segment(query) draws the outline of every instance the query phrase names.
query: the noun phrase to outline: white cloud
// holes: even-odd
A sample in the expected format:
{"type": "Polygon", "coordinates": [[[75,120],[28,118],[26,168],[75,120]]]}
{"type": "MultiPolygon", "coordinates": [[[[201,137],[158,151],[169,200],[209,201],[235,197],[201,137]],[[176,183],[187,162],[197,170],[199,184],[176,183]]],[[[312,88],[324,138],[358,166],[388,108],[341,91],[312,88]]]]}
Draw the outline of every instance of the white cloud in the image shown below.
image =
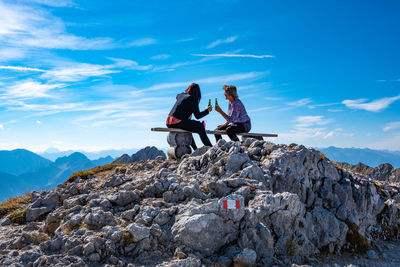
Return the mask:
{"type": "Polygon", "coordinates": [[[176,41],[178,42],[186,42],[195,40],[197,38],[185,38],[187,39],[182,39],[176,41]]]}
{"type": "Polygon", "coordinates": [[[51,97],[51,96],[47,94],[47,91],[58,88],[64,87],[66,85],[62,84],[44,84],[31,80],[24,80],[26,81],[21,81],[14,85],[8,88],[3,96],[9,97],[12,98],[36,98],[51,97]]]}
{"type": "Polygon", "coordinates": [[[66,32],[66,28],[64,22],[60,19],[53,16],[45,10],[36,6],[8,4],[0,2],[0,8],[1,12],[0,21],[0,44],[4,47],[38,48],[59,49],[85,50],[92,49],[102,49],[114,47],[113,40],[109,38],[87,38],[73,35],[66,32]]]}
{"type": "Polygon", "coordinates": [[[303,98],[305,99],[301,99],[297,101],[287,103],[287,105],[292,106],[299,107],[304,106],[312,102],[313,101],[309,98],[303,98]]]}
{"type": "Polygon", "coordinates": [[[400,135],[396,135],[379,141],[368,145],[366,146],[372,149],[386,150],[399,151],[400,149],[400,135]]]}
{"type": "Polygon", "coordinates": [[[29,0],[29,3],[37,3],[43,5],[45,5],[53,7],[74,7],[77,5],[71,0],[29,0]]]}
{"type": "Polygon", "coordinates": [[[142,38],[140,39],[139,39],[132,41],[127,44],[128,47],[133,47],[131,46],[137,47],[149,45],[156,44],[157,42],[157,40],[152,38],[142,38]]]}
{"type": "Polygon", "coordinates": [[[147,70],[153,67],[151,66],[153,65],[148,65],[142,66],[137,63],[137,62],[132,60],[126,59],[114,58],[111,57],[107,58],[115,62],[114,64],[110,65],[106,65],[107,68],[122,68],[132,70],[147,70]]]}
{"type": "Polygon", "coordinates": [[[360,109],[373,112],[378,112],[384,109],[385,109],[391,104],[396,101],[400,99],[400,95],[393,97],[387,97],[375,100],[370,102],[366,102],[367,100],[368,99],[347,100],[342,101],[342,103],[351,109],[360,109]]]}
{"type": "Polygon", "coordinates": [[[240,54],[224,53],[221,53],[217,54],[192,54],[193,56],[210,57],[232,57],[249,58],[255,58],[259,59],[266,58],[273,58],[276,56],[270,55],[260,55],[244,54],[240,54]]]}
{"type": "Polygon", "coordinates": [[[335,132],[333,131],[331,131],[322,138],[327,139],[329,139],[327,138],[333,137],[335,132]]]}
{"type": "Polygon", "coordinates": [[[279,101],[283,99],[280,97],[264,97],[265,100],[270,101],[279,101]]]}
{"type": "Polygon", "coordinates": [[[26,56],[27,52],[27,51],[24,50],[19,48],[4,48],[0,49],[0,62],[2,61],[6,61],[10,60],[23,58],[26,56]]]}
{"type": "Polygon", "coordinates": [[[296,126],[300,128],[304,127],[308,127],[316,125],[325,125],[330,123],[332,121],[328,119],[326,119],[325,120],[323,116],[300,116],[296,118],[295,122],[297,123],[296,126]]]}
{"type": "Polygon", "coordinates": [[[5,128],[4,127],[3,124],[0,124],[0,128],[1,130],[5,128]]]}
{"type": "Polygon", "coordinates": [[[72,82],[84,80],[89,77],[98,76],[102,76],[108,74],[120,72],[119,70],[114,70],[110,69],[106,66],[83,63],[79,63],[66,67],[59,67],[49,71],[41,75],[41,79],[47,79],[53,81],[57,81],[72,82]]]}
{"type": "Polygon", "coordinates": [[[39,120],[36,121],[37,124],[41,124],[41,121],[39,120]]]}
{"type": "MultiPolygon", "coordinates": [[[[201,84],[225,83],[230,83],[235,81],[251,79],[255,78],[259,78],[266,75],[269,72],[248,72],[246,73],[240,73],[222,76],[218,76],[205,78],[192,81],[169,83],[163,83],[154,85],[148,88],[145,88],[138,91],[142,92],[149,91],[154,91],[158,90],[165,89],[180,87],[187,87],[191,82],[195,82],[199,84],[201,88],[201,84]]],[[[134,92],[132,93],[136,93],[138,92],[134,92]]]]}
{"type": "Polygon", "coordinates": [[[388,131],[400,128],[400,121],[395,121],[397,122],[392,122],[387,124],[386,127],[383,128],[383,131],[388,131]]]}
{"type": "Polygon", "coordinates": [[[213,42],[206,47],[207,48],[212,48],[218,45],[226,43],[231,43],[235,41],[238,37],[239,36],[233,36],[229,37],[225,39],[219,39],[213,42]]]}
{"type": "Polygon", "coordinates": [[[46,71],[41,69],[35,68],[26,67],[12,66],[0,66],[0,69],[14,70],[17,71],[33,71],[40,72],[44,72],[46,71]]]}
{"type": "Polygon", "coordinates": [[[153,56],[149,59],[156,60],[160,59],[162,60],[167,59],[171,56],[167,54],[160,54],[158,55],[153,56]]]}

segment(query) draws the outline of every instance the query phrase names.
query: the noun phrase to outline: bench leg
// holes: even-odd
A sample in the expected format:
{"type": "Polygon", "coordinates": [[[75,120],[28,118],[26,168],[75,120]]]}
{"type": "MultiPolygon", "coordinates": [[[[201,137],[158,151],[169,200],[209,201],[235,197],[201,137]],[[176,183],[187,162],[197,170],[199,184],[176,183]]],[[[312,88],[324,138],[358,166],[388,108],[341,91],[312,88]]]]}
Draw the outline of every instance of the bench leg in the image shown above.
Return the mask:
{"type": "Polygon", "coordinates": [[[192,134],[190,133],[169,133],[167,137],[167,141],[170,146],[168,149],[168,157],[174,159],[180,159],[183,155],[188,154],[190,154],[192,150],[191,149],[190,145],[192,140],[192,134]]]}

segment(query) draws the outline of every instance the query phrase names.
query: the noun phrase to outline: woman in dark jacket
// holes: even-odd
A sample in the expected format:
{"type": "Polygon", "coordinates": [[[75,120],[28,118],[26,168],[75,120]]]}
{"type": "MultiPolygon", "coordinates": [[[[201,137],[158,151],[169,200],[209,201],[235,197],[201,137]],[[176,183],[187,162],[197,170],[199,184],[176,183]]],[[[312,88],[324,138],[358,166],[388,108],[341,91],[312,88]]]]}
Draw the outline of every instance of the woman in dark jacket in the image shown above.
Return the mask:
{"type": "MultiPolygon", "coordinates": [[[[199,134],[200,138],[205,146],[212,146],[210,141],[206,134],[205,129],[202,123],[191,119],[193,113],[197,120],[209,114],[210,111],[212,111],[212,107],[209,107],[200,113],[199,108],[199,103],[201,98],[201,94],[199,85],[195,83],[191,83],[188,87],[184,93],[178,94],[176,98],[177,100],[174,106],[170,112],[166,123],[168,128],[177,128],[197,133],[199,134]]],[[[191,146],[194,150],[198,149],[193,138],[192,141],[191,146]]]]}

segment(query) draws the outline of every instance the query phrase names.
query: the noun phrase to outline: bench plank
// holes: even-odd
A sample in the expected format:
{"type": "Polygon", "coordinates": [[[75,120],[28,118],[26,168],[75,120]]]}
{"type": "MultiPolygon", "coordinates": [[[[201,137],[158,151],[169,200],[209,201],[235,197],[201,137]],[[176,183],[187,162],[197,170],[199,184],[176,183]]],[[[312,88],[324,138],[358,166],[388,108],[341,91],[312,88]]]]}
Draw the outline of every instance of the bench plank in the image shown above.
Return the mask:
{"type": "MultiPolygon", "coordinates": [[[[157,128],[151,128],[151,131],[166,132],[175,132],[180,133],[178,132],[185,133],[192,133],[190,132],[185,130],[174,128],[163,128],[159,127],[157,128]]],[[[238,133],[235,135],[243,136],[247,136],[266,137],[278,137],[278,135],[276,134],[272,134],[254,133],[238,133]]],[[[206,133],[209,134],[218,134],[225,135],[228,134],[224,131],[216,131],[206,130],[206,133]]]]}

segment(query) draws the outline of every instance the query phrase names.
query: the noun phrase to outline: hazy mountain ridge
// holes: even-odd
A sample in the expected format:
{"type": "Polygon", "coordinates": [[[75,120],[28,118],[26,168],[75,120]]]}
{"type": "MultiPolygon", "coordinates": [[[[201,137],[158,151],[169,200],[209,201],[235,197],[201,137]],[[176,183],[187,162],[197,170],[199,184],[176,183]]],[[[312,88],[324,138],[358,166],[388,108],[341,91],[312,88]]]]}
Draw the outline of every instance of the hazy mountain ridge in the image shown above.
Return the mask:
{"type": "Polygon", "coordinates": [[[394,168],[400,168],[400,151],[376,150],[365,148],[340,148],[332,146],[325,148],[315,148],[325,154],[329,159],[338,162],[345,162],[350,164],[355,165],[361,162],[362,163],[371,167],[376,167],[379,165],[387,163],[391,164],[394,168]]]}
{"type": "MultiPolygon", "coordinates": [[[[0,192],[0,202],[10,197],[19,195],[29,191],[49,189],[66,180],[73,172],[94,168],[92,167],[101,166],[113,162],[114,158],[110,156],[99,158],[95,160],[91,160],[84,154],[80,152],[74,152],[65,156],[59,157],[53,162],[38,155],[30,151],[22,149],[18,149],[10,151],[0,151],[0,159],[4,160],[0,164],[4,169],[0,168],[0,185],[2,189],[0,192]],[[20,167],[27,172],[18,171],[17,167],[20,167]],[[10,173],[6,170],[10,170],[14,173],[10,173]]],[[[128,157],[130,162],[148,159],[153,159],[158,156],[163,156],[165,159],[165,153],[154,147],[147,147],[140,150],[128,157]]]]}
{"type": "Polygon", "coordinates": [[[58,158],[53,162],[38,155],[30,151],[22,149],[18,149],[10,151],[0,151],[0,182],[1,189],[0,194],[0,201],[4,200],[9,197],[18,195],[29,191],[42,189],[48,189],[58,184],[63,182],[74,172],[91,168],[112,162],[114,159],[110,157],[101,158],[94,161],[89,160],[83,153],[75,152],[67,156],[58,158]]]}
{"type": "Polygon", "coordinates": [[[14,175],[18,175],[50,166],[52,163],[51,161],[40,156],[28,150],[24,149],[17,149],[10,151],[0,151],[0,171],[3,172],[14,175]]]}
{"type": "Polygon", "coordinates": [[[43,157],[52,161],[54,161],[58,158],[66,156],[73,154],[71,153],[79,152],[83,154],[89,159],[93,161],[93,160],[97,160],[101,158],[104,158],[109,156],[113,158],[117,158],[123,154],[132,154],[136,153],[139,149],[134,148],[130,149],[116,149],[104,150],[93,152],[86,151],[82,150],[73,150],[61,151],[55,148],[50,148],[42,152],[38,152],[37,154],[43,157]]]}

